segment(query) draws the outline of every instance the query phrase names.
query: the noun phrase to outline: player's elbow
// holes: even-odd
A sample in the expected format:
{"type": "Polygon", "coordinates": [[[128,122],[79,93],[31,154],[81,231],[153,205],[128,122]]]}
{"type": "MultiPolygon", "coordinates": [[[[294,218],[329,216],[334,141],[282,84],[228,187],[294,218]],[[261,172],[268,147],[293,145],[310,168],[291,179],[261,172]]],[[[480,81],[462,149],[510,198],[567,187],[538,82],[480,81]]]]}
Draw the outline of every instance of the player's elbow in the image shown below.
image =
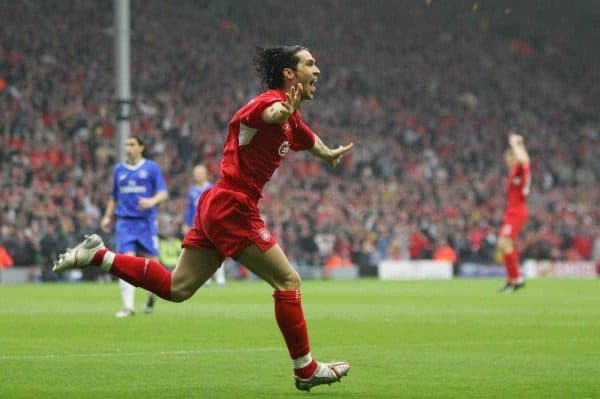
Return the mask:
{"type": "Polygon", "coordinates": [[[265,123],[272,124],[282,124],[286,121],[289,116],[289,114],[281,104],[282,103],[276,103],[264,110],[262,114],[262,118],[265,123]]]}
{"type": "Polygon", "coordinates": [[[284,115],[277,113],[264,118],[263,117],[264,122],[268,123],[269,124],[283,124],[286,120],[288,115],[284,115]]]}

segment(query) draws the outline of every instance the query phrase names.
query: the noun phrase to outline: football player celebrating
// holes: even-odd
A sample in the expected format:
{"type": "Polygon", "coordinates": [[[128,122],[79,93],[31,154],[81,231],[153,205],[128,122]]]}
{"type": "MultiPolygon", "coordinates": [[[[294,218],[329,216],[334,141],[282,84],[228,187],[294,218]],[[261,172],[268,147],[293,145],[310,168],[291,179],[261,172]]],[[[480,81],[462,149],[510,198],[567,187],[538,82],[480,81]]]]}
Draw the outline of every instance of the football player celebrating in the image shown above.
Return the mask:
{"type": "Polygon", "coordinates": [[[513,292],[523,287],[525,283],[521,275],[519,264],[519,255],[516,248],[515,242],[528,217],[526,202],[530,191],[531,180],[529,155],[525,148],[523,137],[512,132],[509,137],[509,148],[505,152],[505,161],[509,169],[507,189],[507,202],[501,227],[499,232],[498,247],[503,259],[507,274],[507,282],[500,290],[500,292],[513,292]]]}
{"type": "Polygon", "coordinates": [[[344,154],[352,150],[353,143],[331,149],[305,124],[299,111],[301,103],[314,97],[320,72],[315,59],[307,49],[301,46],[279,46],[270,48],[258,47],[255,62],[257,70],[267,90],[239,109],[231,119],[222,157],[220,179],[200,197],[193,226],[184,237],[182,254],[172,273],[156,261],[115,253],[107,249],[98,235],[89,236],[75,248],[66,251],[55,263],[54,270],[59,271],[91,265],[100,266],[114,275],[153,292],[165,299],[180,302],[190,298],[220,266],[224,258],[228,256],[237,260],[274,287],[275,317],[288,349],[292,361],[296,388],[307,391],[317,385],[334,383],[347,374],[350,366],[347,362],[320,363],[311,357],[307,327],[301,303],[300,278],[262,219],[257,205],[264,187],[289,151],[307,151],[334,167],[338,165],[344,154]]]}

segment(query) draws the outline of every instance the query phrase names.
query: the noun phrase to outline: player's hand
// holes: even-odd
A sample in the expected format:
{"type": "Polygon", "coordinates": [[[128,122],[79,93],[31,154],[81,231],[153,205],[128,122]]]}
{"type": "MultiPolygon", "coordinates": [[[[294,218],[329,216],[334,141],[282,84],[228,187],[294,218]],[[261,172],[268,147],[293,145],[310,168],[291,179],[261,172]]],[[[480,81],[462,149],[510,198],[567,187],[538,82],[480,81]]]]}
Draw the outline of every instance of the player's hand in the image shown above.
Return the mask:
{"type": "Polygon", "coordinates": [[[353,147],[354,147],[354,143],[350,143],[350,144],[344,146],[340,146],[335,149],[331,150],[330,154],[327,157],[326,161],[333,167],[337,166],[341,161],[344,154],[348,153],[348,152],[352,151],[353,147]]]}
{"type": "Polygon", "coordinates": [[[281,103],[286,112],[288,117],[299,107],[301,100],[301,95],[303,90],[302,85],[299,83],[291,87],[289,92],[286,93],[286,101],[281,103]]]}
{"type": "Polygon", "coordinates": [[[138,203],[138,207],[141,209],[147,209],[151,208],[155,205],[153,200],[150,198],[140,198],[139,202],[138,203]]]}
{"type": "Polygon", "coordinates": [[[264,110],[262,116],[263,120],[267,123],[283,124],[295,111],[299,106],[301,101],[302,87],[301,83],[291,87],[290,91],[286,93],[286,100],[275,103],[264,110]]]}
{"type": "Polygon", "coordinates": [[[512,147],[513,146],[523,145],[523,137],[520,135],[515,133],[511,133],[509,136],[509,143],[512,147]]]}
{"type": "Polygon", "coordinates": [[[105,232],[110,232],[110,226],[112,221],[110,217],[106,216],[102,218],[101,223],[101,229],[105,232]]]}

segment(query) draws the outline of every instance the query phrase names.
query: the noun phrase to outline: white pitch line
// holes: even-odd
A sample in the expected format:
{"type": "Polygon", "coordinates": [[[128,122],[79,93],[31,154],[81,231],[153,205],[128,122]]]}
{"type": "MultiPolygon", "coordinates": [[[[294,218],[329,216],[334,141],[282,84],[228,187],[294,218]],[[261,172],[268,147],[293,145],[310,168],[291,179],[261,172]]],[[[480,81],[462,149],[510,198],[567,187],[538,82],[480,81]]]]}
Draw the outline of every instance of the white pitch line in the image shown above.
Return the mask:
{"type": "Polygon", "coordinates": [[[172,356],[177,356],[211,354],[245,353],[262,352],[285,351],[283,346],[275,347],[251,348],[206,349],[170,351],[148,352],[108,352],[86,353],[47,354],[31,355],[0,355],[0,360],[31,360],[54,359],[70,358],[107,357],[124,357],[147,356],[155,355],[172,356]]]}
{"type": "MultiPolygon", "coordinates": [[[[115,357],[158,356],[179,356],[194,355],[217,354],[271,352],[280,351],[285,352],[284,345],[275,347],[239,348],[206,349],[190,350],[147,352],[107,352],[85,353],[48,354],[26,355],[0,355],[0,360],[47,360],[69,358],[90,358],[115,357]]],[[[490,341],[431,341],[429,342],[421,342],[411,343],[405,342],[391,343],[379,345],[362,345],[364,349],[380,350],[392,347],[404,348],[405,350],[431,348],[437,347],[470,346],[489,345],[490,341]]],[[[597,343],[599,339],[585,338],[549,339],[538,338],[540,339],[533,338],[529,339],[519,339],[494,342],[494,345],[506,345],[510,346],[523,345],[543,345],[585,343],[597,343]]],[[[327,350],[338,350],[342,351],[352,345],[339,345],[335,346],[328,346],[327,350]]]]}

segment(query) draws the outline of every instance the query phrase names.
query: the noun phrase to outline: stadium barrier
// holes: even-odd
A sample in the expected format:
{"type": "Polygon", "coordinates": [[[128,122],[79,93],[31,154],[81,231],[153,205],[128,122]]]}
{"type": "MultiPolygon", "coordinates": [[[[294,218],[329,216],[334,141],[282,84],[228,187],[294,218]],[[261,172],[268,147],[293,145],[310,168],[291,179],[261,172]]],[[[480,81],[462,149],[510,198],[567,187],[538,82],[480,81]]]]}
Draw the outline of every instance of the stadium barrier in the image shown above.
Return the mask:
{"type": "Polygon", "coordinates": [[[309,265],[294,265],[301,278],[304,280],[323,279],[323,268],[321,267],[309,265]]]}
{"type": "Polygon", "coordinates": [[[592,261],[559,261],[537,260],[526,260],[523,264],[523,271],[526,278],[552,277],[555,278],[597,278],[600,272],[599,267],[600,265],[592,261]]]}
{"type": "Polygon", "coordinates": [[[340,280],[359,279],[359,268],[354,265],[347,265],[334,268],[329,268],[318,266],[296,265],[295,267],[299,274],[303,280],[325,279],[336,280],[340,280]]]}
{"type": "Polygon", "coordinates": [[[378,277],[382,280],[411,280],[440,279],[444,280],[453,278],[453,272],[452,263],[445,261],[421,260],[384,260],[378,264],[378,277]]]}
{"type": "Polygon", "coordinates": [[[14,284],[27,283],[31,282],[40,281],[42,273],[40,266],[22,266],[16,267],[4,268],[0,269],[0,284],[14,284]]]}
{"type": "Polygon", "coordinates": [[[325,268],[323,272],[323,276],[325,279],[338,280],[350,280],[359,278],[359,267],[352,265],[346,265],[341,267],[329,268],[325,268]]]}
{"type": "Polygon", "coordinates": [[[456,276],[462,278],[491,278],[506,277],[506,272],[504,266],[497,264],[488,263],[470,262],[466,262],[458,265],[456,272],[456,276]]]}

